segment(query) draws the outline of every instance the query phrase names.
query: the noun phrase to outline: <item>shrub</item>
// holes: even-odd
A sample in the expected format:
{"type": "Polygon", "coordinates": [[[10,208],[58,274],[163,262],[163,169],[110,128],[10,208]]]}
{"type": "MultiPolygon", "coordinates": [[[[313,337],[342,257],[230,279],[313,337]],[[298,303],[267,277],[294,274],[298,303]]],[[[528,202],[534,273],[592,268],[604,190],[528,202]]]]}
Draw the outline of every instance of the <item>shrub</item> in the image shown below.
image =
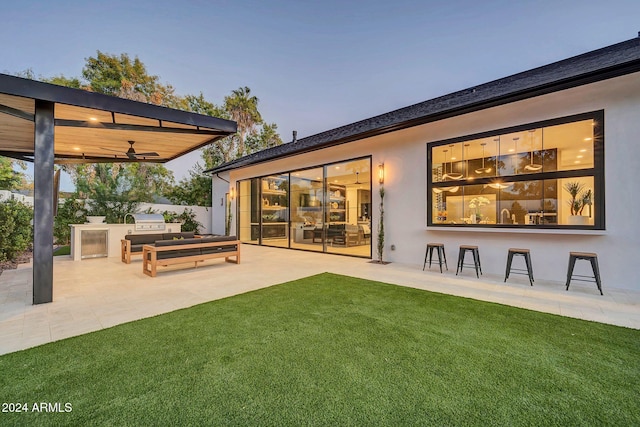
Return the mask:
{"type": "Polygon", "coordinates": [[[66,245],[70,243],[70,224],[82,224],[86,222],[86,213],[84,207],[84,200],[73,198],[68,198],[60,205],[59,205],[57,214],[54,219],[54,239],[57,244],[66,245]]]}
{"type": "Polygon", "coordinates": [[[32,246],[33,236],[32,222],[33,218],[33,210],[30,206],[12,199],[0,202],[0,261],[14,261],[19,254],[32,246]]]}
{"type": "Polygon", "coordinates": [[[184,208],[186,209],[180,214],[174,213],[176,212],[164,211],[162,214],[164,218],[165,222],[171,223],[172,222],[181,222],[181,230],[185,232],[190,231],[194,231],[197,235],[199,232],[199,228],[204,226],[196,220],[196,213],[191,209],[184,208]]]}

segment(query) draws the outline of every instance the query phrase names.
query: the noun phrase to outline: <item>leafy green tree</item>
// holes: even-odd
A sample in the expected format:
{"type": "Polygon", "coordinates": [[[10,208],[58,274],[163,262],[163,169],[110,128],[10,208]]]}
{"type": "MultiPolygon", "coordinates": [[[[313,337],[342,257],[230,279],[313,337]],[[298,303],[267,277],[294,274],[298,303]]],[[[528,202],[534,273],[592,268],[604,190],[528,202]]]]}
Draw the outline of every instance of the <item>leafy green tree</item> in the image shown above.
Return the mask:
{"type": "Polygon", "coordinates": [[[269,124],[263,123],[259,133],[249,136],[246,142],[247,152],[250,153],[276,146],[281,145],[283,142],[277,131],[277,125],[274,123],[269,124]]]}
{"type": "Polygon", "coordinates": [[[50,78],[43,78],[42,81],[49,83],[72,88],[80,89],[84,89],[86,88],[82,83],[79,78],[75,77],[67,77],[61,74],[50,78]]]}
{"type": "Polygon", "coordinates": [[[199,206],[211,206],[212,200],[212,182],[211,177],[202,174],[202,167],[198,162],[189,172],[189,177],[183,179],[169,191],[166,194],[166,196],[173,204],[199,206]]]}
{"type": "Polygon", "coordinates": [[[237,157],[242,157],[245,153],[245,142],[247,137],[255,133],[255,126],[263,122],[262,118],[258,110],[258,104],[259,100],[256,96],[252,96],[250,88],[245,86],[233,91],[231,95],[226,97],[224,101],[225,108],[232,120],[236,121],[238,126],[237,141],[237,157]]]}
{"type": "Polygon", "coordinates": [[[125,214],[135,212],[141,202],[153,202],[156,194],[162,194],[166,189],[171,187],[173,180],[172,174],[163,167],[158,171],[161,165],[142,163],[129,164],[125,167],[119,163],[99,163],[101,164],[80,165],[76,168],[77,174],[75,178],[77,190],[81,196],[90,199],[87,208],[88,214],[106,216],[108,222],[119,223],[123,222],[125,214]],[[160,171],[167,171],[165,175],[160,171]]]}
{"type": "Polygon", "coordinates": [[[19,254],[30,247],[32,240],[32,230],[33,208],[14,199],[10,199],[0,202],[0,261],[14,261],[19,254]]]}
{"type": "Polygon", "coordinates": [[[27,168],[24,162],[11,159],[6,157],[0,156],[0,189],[9,190],[19,189],[25,180],[25,174],[15,170],[16,166],[24,170],[27,168]]]}
{"type": "Polygon", "coordinates": [[[66,245],[70,243],[70,224],[80,224],[86,222],[86,213],[84,201],[72,196],[72,197],[65,199],[63,203],[59,205],[57,213],[54,219],[54,238],[57,243],[62,245],[66,245]]]}

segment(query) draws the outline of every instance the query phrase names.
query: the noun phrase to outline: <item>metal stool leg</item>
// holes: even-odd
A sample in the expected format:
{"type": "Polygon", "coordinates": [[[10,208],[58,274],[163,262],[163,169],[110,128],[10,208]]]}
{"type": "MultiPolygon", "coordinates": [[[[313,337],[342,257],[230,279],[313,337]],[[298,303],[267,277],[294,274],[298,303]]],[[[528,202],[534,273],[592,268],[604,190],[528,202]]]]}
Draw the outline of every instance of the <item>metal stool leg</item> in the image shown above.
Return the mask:
{"type": "Polygon", "coordinates": [[[444,247],[441,247],[443,257],[446,269],[448,272],[448,267],[446,257],[446,253],[444,247]]]}
{"type": "Polygon", "coordinates": [[[572,256],[570,256],[568,267],[567,275],[566,290],[568,290],[573,272],[575,266],[576,258],[572,256]]]}
{"type": "Polygon", "coordinates": [[[472,252],[474,260],[474,264],[477,277],[478,279],[479,277],[479,272],[478,274],[479,264],[479,252],[476,250],[472,250],[472,252]]]}
{"type": "Polygon", "coordinates": [[[506,269],[504,281],[505,283],[509,277],[511,269],[512,262],[514,253],[510,251],[508,254],[506,269]]]}
{"type": "Polygon", "coordinates": [[[423,268],[423,272],[425,270],[427,259],[428,254],[429,250],[429,247],[427,246],[425,253],[423,268]]]}
{"type": "Polygon", "coordinates": [[[592,258],[590,259],[592,267],[592,268],[598,289],[600,291],[601,295],[603,295],[600,276],[598,262],[597,258],[592,258]]]}
{"type": "Polygon", "coordinates": [[[462,264],[463,266],[465,252],[464,249],[460,248],[459,251],[457,266],[456,274],[457,276],[459,272],[462,271],[462,264]]]}
{"type": "Polygon", "coordinates": [[[436,247],[438,259],[440,271],[442,274],[442,264],[441,251],[441,247],[439,246],[437,247],[436,247]]]}
{"type": "Polygon", "coordinates": [[[533,280],[534,282],[533,276],[532,265],[529,253],[525,253],[524,256],[527,269],[528,275],[530,281],[530,285],[533,286],[533,280]]]}

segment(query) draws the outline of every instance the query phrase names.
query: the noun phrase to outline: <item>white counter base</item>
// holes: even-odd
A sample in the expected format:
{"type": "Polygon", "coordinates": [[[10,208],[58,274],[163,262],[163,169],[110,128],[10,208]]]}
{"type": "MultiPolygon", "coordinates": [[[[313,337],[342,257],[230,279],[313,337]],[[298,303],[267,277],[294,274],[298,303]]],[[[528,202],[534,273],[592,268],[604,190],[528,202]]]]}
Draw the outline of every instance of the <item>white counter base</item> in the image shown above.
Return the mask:
{"type": "Polygon", "coordinates": [[[73,261],[81,261],[81,230],[107,230],[108,234],[107,247],[108,257],[120,257],[120,241],[128,234],[150,234],[173,233],[181,232],[181,223],[169,223],[165,224],[165,230],[149,230],[135,231],[135,224],[106,224],[89,223],[85,224],[71,224],[70,255],[73,261]]]}

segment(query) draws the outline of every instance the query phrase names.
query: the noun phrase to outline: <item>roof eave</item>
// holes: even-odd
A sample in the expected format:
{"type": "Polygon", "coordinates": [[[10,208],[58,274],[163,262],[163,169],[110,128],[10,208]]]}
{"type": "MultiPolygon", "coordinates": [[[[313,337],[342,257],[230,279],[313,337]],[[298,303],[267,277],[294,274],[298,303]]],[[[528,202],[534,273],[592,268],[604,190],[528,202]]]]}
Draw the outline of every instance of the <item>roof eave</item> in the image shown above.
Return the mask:
{"type": "Polygon", "coordinates": [[[204,171],[204,173],[212,174],[271,161],[277,158],[284,158],[376,136],[425,124],[489,108],[568,89],[625,75],[640,71],[640,59],[629,62],[541,85],[467,104],[420,117],[348,136],[308,147],[301,146],[299,150],[293,149],[282,155],[274,155],[255,159],[241,158],[204,171]]]}

